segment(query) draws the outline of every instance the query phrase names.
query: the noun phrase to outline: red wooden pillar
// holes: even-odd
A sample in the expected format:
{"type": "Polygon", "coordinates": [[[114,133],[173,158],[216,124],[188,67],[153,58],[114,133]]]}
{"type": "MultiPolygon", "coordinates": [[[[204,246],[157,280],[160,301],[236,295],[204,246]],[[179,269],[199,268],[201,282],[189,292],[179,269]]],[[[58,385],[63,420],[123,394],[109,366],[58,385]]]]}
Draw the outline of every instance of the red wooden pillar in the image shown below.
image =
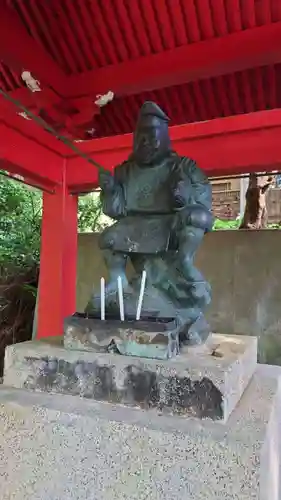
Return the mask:
{"type": "Polygon", "coordinates": [[[37,338],[47,337],[61,335],[63,332],[63,321],[65,317],[74,313],[76,309],[76,272],[77,250],[77,197],[69,194],[67,186],[58,189],[55,194],[43,193],[43,214],[41,238],[41,247],[38,314],[37,333],[37,338]]]}

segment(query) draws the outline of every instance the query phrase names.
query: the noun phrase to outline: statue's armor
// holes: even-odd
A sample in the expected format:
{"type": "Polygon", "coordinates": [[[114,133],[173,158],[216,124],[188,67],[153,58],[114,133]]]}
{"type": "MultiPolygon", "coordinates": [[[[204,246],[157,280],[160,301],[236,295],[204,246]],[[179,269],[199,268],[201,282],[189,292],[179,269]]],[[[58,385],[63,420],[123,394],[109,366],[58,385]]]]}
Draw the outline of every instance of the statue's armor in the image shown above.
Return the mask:
{"type": "Polygon", "coordinates": [[[188,219],[191,225],[203,224],[202,229],[207,231],[212,224],[212,217],[210,213],[211,203],[211,193],[210,186],[205,176],[193,161],[171,152],[168,158],[155,167],[141,168],[131,159],[116,168],[115,175],[116,188],[109,197],[105,196],[103,200],[103,212],[118,220],[114,225],[106,229],[101,236],[100,243],[101,248],[126,253],[160,253],[169,250],[173,229],[188,225],[188,219]],[[177,210],[174,204],[173,191],[178,182],[181,186],[181,195],[183,206],[182,210],[177,210]],[[112,210],[112,200],[114,200],[115,216],[112,210]]]}
{"type": "Polygon", "coordinates": [[[170,191],[168,186],[169,176],[172,166],[172,161],[168,162],[166,161],[159,165],[148,168],[140,168],[133,162],[128,170],[128,177],[126,180],[125,190],[126,194],[126,207],[127,215],[138,214],[167,214],[171,213],[171,198],[170,191]]]}

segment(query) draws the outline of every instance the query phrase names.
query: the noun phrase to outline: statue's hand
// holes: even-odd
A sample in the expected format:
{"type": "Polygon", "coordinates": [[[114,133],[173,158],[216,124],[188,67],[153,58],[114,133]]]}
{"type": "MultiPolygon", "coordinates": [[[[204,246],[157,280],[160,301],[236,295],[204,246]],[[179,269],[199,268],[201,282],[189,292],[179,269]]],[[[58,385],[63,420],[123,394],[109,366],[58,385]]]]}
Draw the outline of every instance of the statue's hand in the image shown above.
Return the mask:
{"type": "Polygon", "coordinates": [[[186,225],[190,225],[196,228],[202,229],[206,232],[211,231],[214,222],[214,218],[211,212],[206,209],[206,208],[199,205],[195,205],[191,206],[187,206],[184,211],[184,220],[186,225]]]}
{"type": "Polygon", "coordinates": [[[173,204],[175,209],[180,209],[184,207],[186,203],[185,188],[184,183],[182,182],[180,182],[174,187],[173,192],[173,204]]]}
{"type": "Polygon", "coordinates": [[[99,184],[101,189],[105,191],[110,191],[114,188],[115,182],[114,183],[114,178],[110,172],[108,171],[100,171],[99,174],[99,184]]]}

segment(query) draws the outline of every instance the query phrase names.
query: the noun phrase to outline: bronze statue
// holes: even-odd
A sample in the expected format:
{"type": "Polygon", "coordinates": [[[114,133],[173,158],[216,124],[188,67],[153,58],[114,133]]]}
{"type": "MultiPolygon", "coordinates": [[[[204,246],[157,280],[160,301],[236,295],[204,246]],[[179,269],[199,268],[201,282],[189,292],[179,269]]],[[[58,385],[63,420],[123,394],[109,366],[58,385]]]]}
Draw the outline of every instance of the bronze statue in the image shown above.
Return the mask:
{"type": "MultiPolygon", "coordinates": [[[[168,125],[169,120],[165,113],[153,102],[145,102],[140,111],[134,138],[133,151],[128,160],[116,167],[113,175],[109,172],[101,172],[99,176],[103,212],[117,222],[105,229],[100,238],[100,247],[104,252],[105,261],[109,272],[109,281],[106,288],[106,302],[108,311],[116,306],[116,289],[118,275],[123,278],[125,311],[128,316],[135,315],[142,271],[146,269],[147,277],[143,306],[143,317],[176,318],[181,343],[192,345],[204,342],[209,334],[209,328],[201,312],[210,301],[210,286],[193,264],[195,254],[206,232],[211,231],[213,223],[211,211],[212,200],[210,183],[205,175],[190,158],[180,156],[172,150],[169,136],[168,125]],[[126,264],[129,257],[136,273],[133,279],[128,283],[126,275],[126,264]]],[[[99,309],[99,298],[93,295],[86,309],[89,314],[99,309]]]]}

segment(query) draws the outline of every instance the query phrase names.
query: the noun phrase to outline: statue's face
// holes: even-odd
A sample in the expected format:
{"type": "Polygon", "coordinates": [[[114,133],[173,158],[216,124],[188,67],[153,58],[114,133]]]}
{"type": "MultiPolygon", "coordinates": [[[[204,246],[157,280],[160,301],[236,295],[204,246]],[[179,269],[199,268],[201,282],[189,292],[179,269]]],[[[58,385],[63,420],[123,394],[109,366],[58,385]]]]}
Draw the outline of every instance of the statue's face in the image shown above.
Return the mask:
{"type": "Polygon", "coordinates": [[[153,165],[162,158],[169,149],[168,127],[165,123],[152,116],[148,116],[141,119],[138,125],[134,138],[134,156],[138,164],[143,165],[153,165]]]}

